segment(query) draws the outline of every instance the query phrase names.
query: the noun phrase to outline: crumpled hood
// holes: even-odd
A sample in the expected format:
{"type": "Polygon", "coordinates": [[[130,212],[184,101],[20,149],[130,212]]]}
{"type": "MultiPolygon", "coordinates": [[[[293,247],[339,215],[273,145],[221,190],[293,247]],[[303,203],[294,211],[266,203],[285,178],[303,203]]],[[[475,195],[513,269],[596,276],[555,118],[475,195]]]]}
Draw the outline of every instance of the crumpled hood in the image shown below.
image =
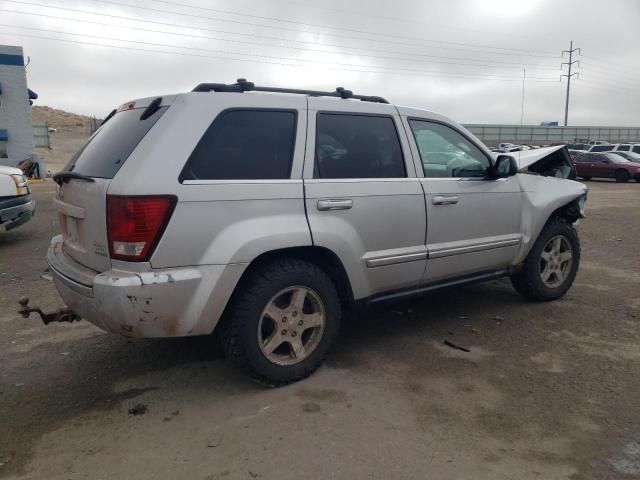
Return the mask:
{"type": "Polygon", "coordinates": [[[508,155],[512,156],[516,159],[519,170],[522,171],[540,160],[557,151],[566,147],[563,145],[557,145],[559,146],[548,147],[531,150],[527,150],[516,152],[509,152],[508,155]]]}

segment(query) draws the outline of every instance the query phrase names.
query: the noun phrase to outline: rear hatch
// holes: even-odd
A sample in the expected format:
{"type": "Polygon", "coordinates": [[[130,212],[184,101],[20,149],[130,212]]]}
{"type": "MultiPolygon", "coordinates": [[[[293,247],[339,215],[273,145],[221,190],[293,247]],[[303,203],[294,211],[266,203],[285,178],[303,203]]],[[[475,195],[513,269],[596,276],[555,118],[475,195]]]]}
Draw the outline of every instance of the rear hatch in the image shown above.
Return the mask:
{"type": "Polygon", "coordinates": [[[64,240],[63,247],[65,253],[77,262],[98,272],[103,272],[111,268],[111,260],[109,256],[107,224],[106,217],[107,191],[112,180],[140,142],[169,107],[162,104],[162,98],[150,98],[124,104],[108,116],[106,120],[69,162],[62,171],[57,173],[54,178],[58,184],[55,205],[58,212],[64,240]]]}

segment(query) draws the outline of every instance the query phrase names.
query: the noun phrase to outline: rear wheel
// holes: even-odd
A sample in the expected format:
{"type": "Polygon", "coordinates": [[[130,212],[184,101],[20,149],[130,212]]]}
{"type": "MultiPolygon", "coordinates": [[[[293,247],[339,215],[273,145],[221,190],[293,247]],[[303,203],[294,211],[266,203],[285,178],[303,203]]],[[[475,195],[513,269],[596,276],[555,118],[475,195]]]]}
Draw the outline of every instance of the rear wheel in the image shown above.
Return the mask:
{"type": "Polygon", "coordinates": [[[562,297],[571,286],[577,273],[580,257],[580,247],[579,240],[576,230],[562,218],[553,218],[543,229],[526,259],[520,272],[511,277],[512,284],[519,293],[528,299],[535,301],[549,301],[562,297]]]}
{"type": "Polygon", "coordinates": [[[617,182],[621,183],[625,183],[629,181],[630,177],[630,175],[628,171],[623,169],[620,169],[615,171],[614,177],[616,181],[617,182]]]}
{"type": "Polygon", "coordinates": [[[283,259],[274,262],[251,274],[243,283],[232,299],[223,324],[223,340],[225,352],[231,361],[259,383],[271,386],[283,385],[303,378],[309,375],[321,365],[338,334],[341,314],[340,302],[335,286],[327,274],[315,265],[301,260],[283,259]]]}

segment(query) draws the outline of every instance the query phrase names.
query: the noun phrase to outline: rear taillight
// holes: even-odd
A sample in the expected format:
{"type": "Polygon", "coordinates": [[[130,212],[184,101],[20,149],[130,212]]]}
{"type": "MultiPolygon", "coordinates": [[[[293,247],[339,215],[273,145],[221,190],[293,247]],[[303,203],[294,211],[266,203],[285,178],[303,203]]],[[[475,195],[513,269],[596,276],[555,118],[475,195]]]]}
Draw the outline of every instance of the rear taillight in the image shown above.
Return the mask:
{"type": "Polygon", "coordinates": [[[107,195],[107,225],[110,254],[112,259],[131,261],[147,261],[151,255],[169,221],[177,200],[175,196],[123,196],[107,195]]]}

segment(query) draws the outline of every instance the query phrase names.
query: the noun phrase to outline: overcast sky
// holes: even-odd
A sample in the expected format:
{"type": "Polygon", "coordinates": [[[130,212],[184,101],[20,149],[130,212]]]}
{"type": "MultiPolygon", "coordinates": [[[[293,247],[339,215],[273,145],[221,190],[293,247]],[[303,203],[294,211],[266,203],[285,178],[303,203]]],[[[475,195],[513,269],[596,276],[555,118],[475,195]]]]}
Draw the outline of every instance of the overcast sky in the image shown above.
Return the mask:
{"type": "Polygon", "coordinates": [[[394,103],[438,111],[464,123],[520,123],[524,68],[527,76],[524,87],[524,124],[563,119],[566,79],[560,80],[560,50],[567,50],[571,39],[581,50],[579,76],[572,79],[569,125],[640,125],[640,0],[264,0],[0,0],[0,44],[21,45],[29,58],[28,85],[41,96],[36,103],[79,113],[102,116],[119,104],[134,98],[189,90],[201,82],[231,82],[241,76],[261,85],[332,90],[341,85],[358,93],[384,96],[394,103]]]}

